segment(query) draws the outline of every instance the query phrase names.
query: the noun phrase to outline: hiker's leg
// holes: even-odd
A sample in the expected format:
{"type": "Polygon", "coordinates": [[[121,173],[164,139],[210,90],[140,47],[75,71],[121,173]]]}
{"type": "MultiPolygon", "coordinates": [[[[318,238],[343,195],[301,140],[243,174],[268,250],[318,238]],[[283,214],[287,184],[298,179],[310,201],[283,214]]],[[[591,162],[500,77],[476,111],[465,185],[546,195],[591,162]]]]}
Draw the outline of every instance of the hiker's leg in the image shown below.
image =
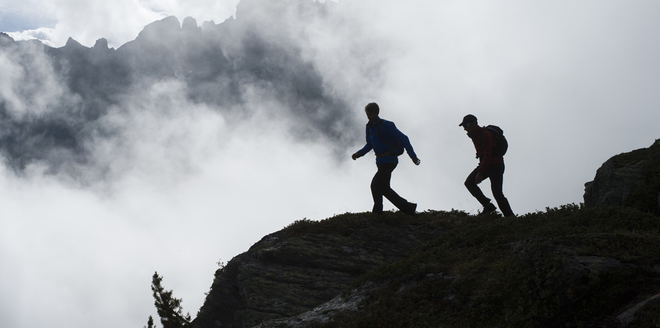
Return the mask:
{"type": "Polygon", "coordinates": [[[384,197],[388,199],[392,204],[400,210],[405,212],[409,212],[414,205],[414,204],[410,203],[405,199],[398,195],[391,187],[391,172],[396,168],[397,164],[395,163],[386,163],[391,166],[391,169],[389,177],[387,181],[383,186],[382,192],[384,197]]]}
{"type": "Polygon", "coordinates": [[[383,163],[378,165],[378,171],[372,182],[372,194],[374,198],[374,213],[381,213],[383,208],[382,199],[383,196],[389,200],[394,205],[402,211],[407,211],[411,208],[412,204],[398,195],[391,187],[390,183],[392,171],[397,167],[397,163],[383,163]]]}
{"type": "Polygon", "coordinates": [[[491,190],[500,210],[504,216],[510,216],[514,215],[507,198],[503,195],[503,176],[505,169],[504,163],[492,164],[489,168],[488,173],[491,183],[491,190]]]}
{"type": "Polygon", "coordinates": [[[485,196],[477,184],[476,185],[475,179],[478,173],[478,168],[475,168],[467,178],[464,184],[469,191],[479,202],[481,204],[486,207],[490,204],[491,200],[485,196]]]}
{"type": "Polygon", "coordinates": [[[375,213],[382,213],[383,209],[383,196],[386,189],[390,189],[390,184],[391,174],[394,169],[397,165],[394,163],[383,163],[378,165],[378,169],[372,180],[371,185],[372,196],[374,201],[374,204],[372,212],[375,213]]]}

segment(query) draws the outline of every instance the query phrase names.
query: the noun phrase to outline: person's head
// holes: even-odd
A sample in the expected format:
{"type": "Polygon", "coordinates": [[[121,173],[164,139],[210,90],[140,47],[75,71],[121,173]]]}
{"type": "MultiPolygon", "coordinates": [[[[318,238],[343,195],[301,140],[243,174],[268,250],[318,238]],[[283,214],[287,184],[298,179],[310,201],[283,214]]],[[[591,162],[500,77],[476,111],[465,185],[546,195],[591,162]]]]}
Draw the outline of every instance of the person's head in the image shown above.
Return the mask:
{"type": "Polygon", "coordinates": [[[458,125],[463,127],[468,133],[469,134],[473,132],[478,126],[478,122],[476,117],[471,114],[469,114],[464,117],[462,122],[458,125]]]}
{"type": "Polygon", "coordinates": [[[378,119],[379,111],[379,105],[374,102],[370,103],[365,106],[365,112],[370,122],[374,122],[378,119]]]}

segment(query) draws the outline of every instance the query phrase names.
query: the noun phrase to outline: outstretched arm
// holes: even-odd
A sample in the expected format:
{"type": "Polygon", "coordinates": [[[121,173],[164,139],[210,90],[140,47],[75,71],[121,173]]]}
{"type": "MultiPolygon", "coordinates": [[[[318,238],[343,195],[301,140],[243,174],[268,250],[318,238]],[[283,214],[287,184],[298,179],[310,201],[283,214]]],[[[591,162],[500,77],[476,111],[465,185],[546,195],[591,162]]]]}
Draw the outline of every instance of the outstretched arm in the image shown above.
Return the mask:
{"type": "Polygon", "coordinates": [[[366,132],[366,143],[364,147],[353,154],[351,157],[354,160],[365,155],[367,153],[373,149],[370,138],[369,137],[369,132],[367,127],[366,132]]]}

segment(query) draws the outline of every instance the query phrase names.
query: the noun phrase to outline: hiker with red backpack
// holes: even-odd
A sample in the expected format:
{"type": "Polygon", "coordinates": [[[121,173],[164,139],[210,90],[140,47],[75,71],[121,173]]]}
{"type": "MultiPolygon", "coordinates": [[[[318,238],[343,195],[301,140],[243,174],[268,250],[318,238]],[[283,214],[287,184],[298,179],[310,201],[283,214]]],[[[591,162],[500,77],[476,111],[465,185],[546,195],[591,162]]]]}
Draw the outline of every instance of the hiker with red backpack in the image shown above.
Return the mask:
{"type": "Polygon", "coordinates": [[[507,150],[508,144],[504,137],[503,132],[499,127],[491,125],[484,127],[480,127],[475,116],[471,114],[467,114],[459,126],[463,127],[467,134],[471,139],[475,147],[479,161],[478,167],[472,171],[465,181],[465,186],[469,191],[484,207],[480,214],[483,215],[494,212],[497,208],[492,204],[491,200],[484,195],[478,185],[487,178],[490,179],[492,193],[502,213],[505,217],[515,215],[511,209],[510,205],[502,190],[503,186],[503,176],[505,168],[503,157],[507,150]]]}
{"type": "Polygon", "coordinates": [[[379,106],[375,103],[370,103],[365,106],[365,112],[369,121],[366,126],[366,145],[351,156],[353,160],[363,156],[373,149],[376,156],[377,172],[373,178],[371,184],[371,188],[374,204],[372,211],[374,213],[383,213],[383,196],[387,199],[401,211],[407,214],[414,214],[416,210],[417,204],[409,202],[397,194],[390,186],[391,175],[398,163],[398,156],[403,154],[404,148],[416,166],[421,162],[417,157],[407,136],[397,129],[394,123],[380,118],[379,115],[379,106]]]}

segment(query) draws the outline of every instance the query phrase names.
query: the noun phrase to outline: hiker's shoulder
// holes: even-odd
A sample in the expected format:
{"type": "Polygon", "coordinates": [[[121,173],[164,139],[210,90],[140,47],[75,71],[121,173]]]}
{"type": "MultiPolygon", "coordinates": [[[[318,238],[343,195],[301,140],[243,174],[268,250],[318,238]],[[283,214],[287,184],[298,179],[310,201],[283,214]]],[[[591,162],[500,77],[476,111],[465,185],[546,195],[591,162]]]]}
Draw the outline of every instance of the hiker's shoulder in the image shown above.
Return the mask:
{"type": "Polygon", "coordinates": [[[482,127],[482,129],[480,133],[482,137],[492,137],[494,136],[492,131],[489,129],[485,127],[482,127]]]}
{"type": "Polygon", "coordinates": [[[378,123],[380,124],[384,127],[395,127],[395,123],[391,121],[383,119],[378,123]]]}

